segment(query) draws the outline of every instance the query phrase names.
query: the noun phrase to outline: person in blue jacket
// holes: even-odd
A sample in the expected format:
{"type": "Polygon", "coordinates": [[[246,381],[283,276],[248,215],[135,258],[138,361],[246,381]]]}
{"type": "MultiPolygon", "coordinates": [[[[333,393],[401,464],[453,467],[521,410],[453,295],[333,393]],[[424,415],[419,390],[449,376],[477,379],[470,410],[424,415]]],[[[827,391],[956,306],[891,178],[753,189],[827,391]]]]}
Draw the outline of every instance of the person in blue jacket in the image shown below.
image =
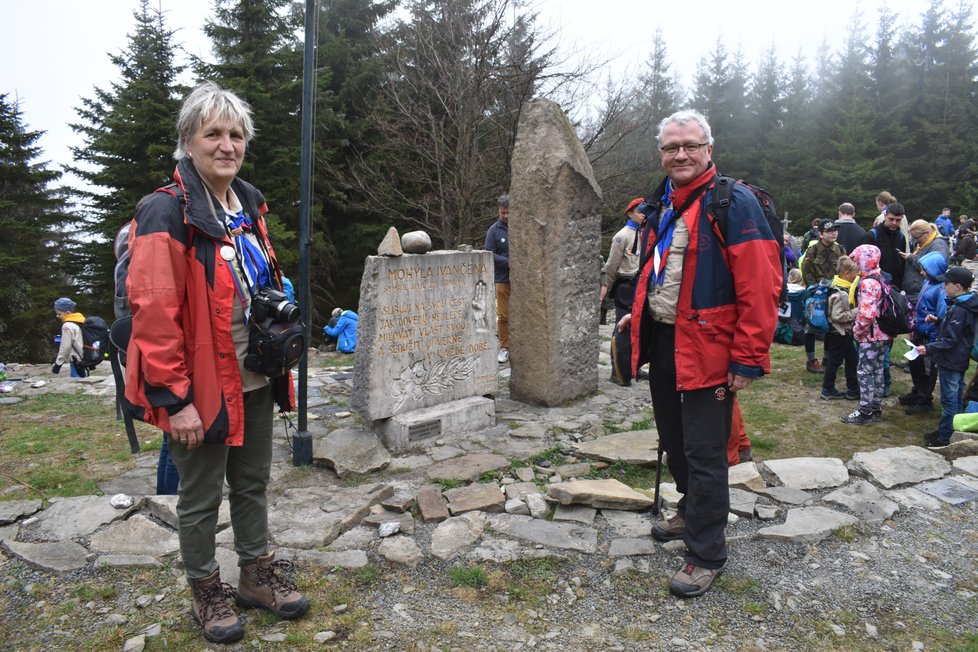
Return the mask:
{"type": "Polygon", "coordinates": [[[354,353],[357,341],[358,314],[350,310],[344,311],[337,307],[333,312],[333,316],[338,318],[334,326],[326,325],[323,330],[326,335],[336,338],[337,342],[336,346],[337,350],[343,353],[354,353]]]}

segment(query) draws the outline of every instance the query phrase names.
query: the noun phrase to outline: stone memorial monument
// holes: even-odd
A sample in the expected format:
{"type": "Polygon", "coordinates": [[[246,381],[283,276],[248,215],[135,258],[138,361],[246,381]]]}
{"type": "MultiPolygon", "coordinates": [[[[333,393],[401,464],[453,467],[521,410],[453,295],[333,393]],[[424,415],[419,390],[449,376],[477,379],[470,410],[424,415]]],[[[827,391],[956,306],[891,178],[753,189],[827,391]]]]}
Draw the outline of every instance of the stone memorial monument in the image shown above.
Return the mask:
{"type": "Polygon", "coordinates": [[[552,406],[593,393],[597,389],[599,252],[601,193],[584,150],[567,118],[555,102],[536,98],[527,105],[520,119],[512,162],[513,175],[510,190],[510,270],[511,290],[509,313],[511,339],[510,354],[512,372],[509,392],[514,400],[552,406]]]}
{"type": "Polygon", "coordinates": [[[398,453],[425,439],[438,437],[446,431],[478,430],[495,424],[495,402],[483,396],[497,392],[498,378],[492,255],[488,252],[433,251],[426,254],[405,254],[399,257],[371,256],[366,261],[360,291],[358,341],[354,371],[353,405],[367,425],[379,433],[388,449],[398,453]]]}

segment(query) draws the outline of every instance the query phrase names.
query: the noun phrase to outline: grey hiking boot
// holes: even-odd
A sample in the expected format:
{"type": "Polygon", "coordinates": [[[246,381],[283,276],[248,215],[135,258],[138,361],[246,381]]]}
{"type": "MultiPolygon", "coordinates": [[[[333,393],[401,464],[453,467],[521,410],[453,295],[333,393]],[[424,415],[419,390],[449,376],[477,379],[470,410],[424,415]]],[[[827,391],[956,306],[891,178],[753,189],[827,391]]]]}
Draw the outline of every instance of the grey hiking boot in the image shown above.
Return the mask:
{"type": "Polygon", "coordinates": [[[286,578],[279,576],[279,572],[291,574],[294,569],[292,562],[287,560],[274,561],[274,553],[269,553],[246,565],[241,567],[236,600],[237,605],[244,608],[261,608],[285,619],[296,619],[305,614],[310,606],[308,600],[296,590],[296,585],[286,578]]]}
{"type": "Polygon", "coordinates": [[[714,569],[703,568],[688,563],[670,579],[669,586],[670,592],[681,598],[697,597],[707,592],[711,588],[713,581],[724,571],[724,566],[714,569]]]}
{"type": "Polygon", "coordinates": [[[651,526],[651,533],[652,537],[659,541],[664,542],[681,539],[683,538],[685,530],[685,522],[683,514],[677,514],[668,519],[657,521],[651,526]]]}
{"type": "Polygon", "coordinates": [[[190,581],[192,593],[192,613],[194,618],[201,626],[204,637],[211,642],[220,643],[229,643],[242,639],[244,631],[243,626],[227,601],[233,594],[231,586],[220,579],[220,571],[218,570],[205,578],[190,581]]]}
{"type": "Polygon", "coordinates": [[[744,449],[740,449],[738,452],[738,462],[742,464],[748,462],[753,461],[752,448],[753,447],[749,446],[744,449]]]}

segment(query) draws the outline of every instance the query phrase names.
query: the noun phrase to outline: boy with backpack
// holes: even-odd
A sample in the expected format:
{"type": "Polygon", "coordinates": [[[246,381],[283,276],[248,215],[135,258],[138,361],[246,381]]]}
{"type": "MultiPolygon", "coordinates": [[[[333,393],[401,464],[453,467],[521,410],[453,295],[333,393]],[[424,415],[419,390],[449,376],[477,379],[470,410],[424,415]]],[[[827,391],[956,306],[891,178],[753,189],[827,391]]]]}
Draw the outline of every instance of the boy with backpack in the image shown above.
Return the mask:
{"type": "Polygon", "coordinates": [[[858,266],[849,256],[841,256],[837,261],[837,273],[833,279],[827,305],[827,317],[831,328],[825,335],[826,362],[820,397],[824,400],[846,399],[857,400],[860,396],[857,372],[858,357],[852,333],[852,327],[858,312],[854,304],[850,302],[850,293],[855,294],[853,285],[858,276],[858,266]],[[843,364],[847,391],[842,393],[834,387],[838,370],[843,364]]]}
{"type": "MultiPolygon", "coordinates": [[[[825,219],[818,222],[817,231],[819,239],[810,245],[804,254],[801,264],[801,270],[804,281],[810,288],[809,292],[814,294],[820,283],[825,280],[825,287],[835,274],[837,260],[846,253],[836,241],[838,236],[838,227],[833,221],[825,219]]],[[[824,364],[816,359],[816,332],[823,333],[830,329],[826,323],[820,328],[810,323],[811,328],[805,339],[806,361],[806,370],[813,373],[824,373],[824,364]]]]}
{"type": "Polygon", "coordinates": [[[84,366],[77,364],[83,359],[84,347],[81,325],[86,321],[84,315],[76,311],[76,303],[67,297],[62,297],[55,301],[53,307],[56,315],[62,324],[59,350],[51,370],[53,374],[58,374],[65,363],[69,364],[71,377],[88,377],[88,369],[84,366]]]}
{"type": "Polygon", "coordinates": [[[935,448],[948,445],[953,431],[953,418],[962,408],[964,373],[968,370],[978,307],[978,298],[970,289],[975,277],[970,271],[962,267],[950,267],[944,275],[944,289],[948,302],[948,310],[944,318],[939,321],[937,315],[928,315],[925,321],[939,324],[936,340],[916,347],[920,355],[928,355],[938,367],[940,386],[942,411],[937,430],[923,435],[927,448],[935,448]]]}
{"type": "Polygon", "coordinates": [[[884,358],[888,353],[893,338],[880,328],[877,322],[883,302],[883,284],[879,265],[881,250],[874,245],[865,244],[858,246],[850,256],[859,268],[861,279],[857,285],[856,300],[857,313],[853,326],[853,336],[858,345],[857,375],[860,393],[859,409],[841,418],[842,423],[864,425],[880,421],[882,414],[881,404],[884,390],[884,358]]]}

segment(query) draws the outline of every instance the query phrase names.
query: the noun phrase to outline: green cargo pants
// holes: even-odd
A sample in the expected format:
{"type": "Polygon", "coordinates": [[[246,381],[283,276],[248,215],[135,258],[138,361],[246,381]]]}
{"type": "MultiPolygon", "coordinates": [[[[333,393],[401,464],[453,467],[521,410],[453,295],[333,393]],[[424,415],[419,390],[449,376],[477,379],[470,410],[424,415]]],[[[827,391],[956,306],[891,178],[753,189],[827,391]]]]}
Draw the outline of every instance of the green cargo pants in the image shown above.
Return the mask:
{"type": "Polygon", "coordinates": [[[244,393],[244,444],[238,448],[217,444],[205,444],[193,450],[171,438],[168,442],[170,452],[180,476],[177,508],[180,548],[188,579],[193,580],[206,577],[219,568],[215,555],[215,536],[225,477],[230,488],[229,494],[230,514],[239,566],[253,561],[268,552],[268,529],[266,488],[269,480],[272,454],[273,399],[270,385],[244,393]]]}

